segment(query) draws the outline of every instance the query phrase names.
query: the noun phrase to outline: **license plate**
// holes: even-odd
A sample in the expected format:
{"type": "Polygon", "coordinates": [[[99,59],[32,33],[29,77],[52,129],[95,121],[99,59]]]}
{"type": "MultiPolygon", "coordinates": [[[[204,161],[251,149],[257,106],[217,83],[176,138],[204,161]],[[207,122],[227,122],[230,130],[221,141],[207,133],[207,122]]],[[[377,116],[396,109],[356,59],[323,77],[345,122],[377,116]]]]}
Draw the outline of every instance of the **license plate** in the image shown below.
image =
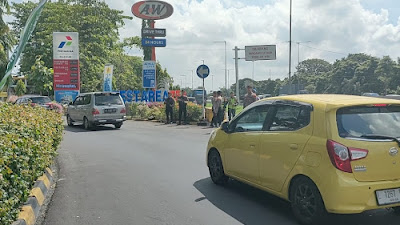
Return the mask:
{"type": "Polygon", "coordinates": [[[378,205],[388,205],[393,204],[400,203],[400,188],[396,188],[398,189],[392,189],[376,191],[376,195],[378,203],[378,205]]]}
{"type": "Polygon", "coordinates": [[[104,109],[104,113],[116,113],[117,110],[114,108],[112,109],[104,109]]]}

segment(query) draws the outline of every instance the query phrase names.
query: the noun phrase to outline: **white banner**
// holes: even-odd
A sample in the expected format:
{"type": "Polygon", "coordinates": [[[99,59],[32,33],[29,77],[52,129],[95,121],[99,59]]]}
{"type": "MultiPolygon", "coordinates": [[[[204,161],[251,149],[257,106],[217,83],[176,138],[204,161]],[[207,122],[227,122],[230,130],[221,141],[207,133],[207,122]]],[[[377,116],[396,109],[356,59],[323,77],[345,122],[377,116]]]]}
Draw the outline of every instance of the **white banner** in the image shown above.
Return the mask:
{"type": "Polygon", "coordinates": [[[74,32],[54,32],[53,35],[53,59],[56,60],[79,60],[79,37],[78,33],[74,32]]]}

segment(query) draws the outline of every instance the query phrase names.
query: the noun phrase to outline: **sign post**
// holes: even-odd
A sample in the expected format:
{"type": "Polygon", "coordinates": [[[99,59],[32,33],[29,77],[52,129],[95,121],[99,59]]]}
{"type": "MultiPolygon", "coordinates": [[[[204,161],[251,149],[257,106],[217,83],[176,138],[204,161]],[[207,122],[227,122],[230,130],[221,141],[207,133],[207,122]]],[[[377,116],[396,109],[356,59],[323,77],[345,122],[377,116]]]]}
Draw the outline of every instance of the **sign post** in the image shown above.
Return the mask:
{"type": "Polygon", "coordinates": [[[198,77],[202,79],[203,83],[203,115],[203,121],[205,121],[205,102],[206,104],[205,95],[205,77],[206,79],[209,75],[210,74],[210,70],[208,66],[203,64],[204,65],[200,65],[197,69],[197,73],[198,77]]]}
{"type": "Polygon", "coordinates": [[[53,32],[53,66],[54,72],[53,83],[54,87],[55,99],[58,102],[70,102],[74,100],[80,91],[80,73],[79,50],[79,34],[75,32],[53,32]]]}

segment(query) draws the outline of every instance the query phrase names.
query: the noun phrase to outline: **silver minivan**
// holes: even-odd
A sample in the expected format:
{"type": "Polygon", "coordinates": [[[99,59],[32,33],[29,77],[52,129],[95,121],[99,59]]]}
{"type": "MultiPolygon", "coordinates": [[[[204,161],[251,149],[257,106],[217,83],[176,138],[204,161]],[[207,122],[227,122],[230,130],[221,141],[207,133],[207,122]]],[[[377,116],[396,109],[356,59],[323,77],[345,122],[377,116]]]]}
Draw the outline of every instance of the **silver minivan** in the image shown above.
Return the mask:
{"type": "Polygon", "coordinates": [[[66,117],[67,115],[67,122],[69,126],[73,126],[75,122],[76,123],[83,123],[84,128],[88,130],[94,129],[93,128],[98,125],[113,124],[116,128],[120,128],[126,119],[126,110],[125,105],[119,93],[117,92],[96,92],[92,93],[84,93],[77,96],[77,97],[68,107],[66,117]]]}

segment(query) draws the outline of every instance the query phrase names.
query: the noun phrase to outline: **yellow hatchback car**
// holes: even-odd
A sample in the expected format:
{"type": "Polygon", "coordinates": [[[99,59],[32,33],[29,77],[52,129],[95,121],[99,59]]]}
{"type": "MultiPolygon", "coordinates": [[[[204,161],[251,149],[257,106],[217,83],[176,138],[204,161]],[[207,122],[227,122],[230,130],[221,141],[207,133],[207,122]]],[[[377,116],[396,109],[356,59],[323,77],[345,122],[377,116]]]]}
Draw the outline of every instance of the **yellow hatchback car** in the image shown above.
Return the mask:
{"type": "Polygon", "coordinates": [[[207,149],[207,163],[212,181],[223,186],[231,177],[290,201],[294,215],[303,224],[320,224],[327,212],[342,214],[360,213],[367,210],[392,207],[395,213],[400,213],[400,156],[399,152],[400,140],[400,101],[380,98],[339,95],[295,95],[270,98],[256,102],[249,106],[230,122],[226,122],[218,129],[212,132],[207,149]]]}

